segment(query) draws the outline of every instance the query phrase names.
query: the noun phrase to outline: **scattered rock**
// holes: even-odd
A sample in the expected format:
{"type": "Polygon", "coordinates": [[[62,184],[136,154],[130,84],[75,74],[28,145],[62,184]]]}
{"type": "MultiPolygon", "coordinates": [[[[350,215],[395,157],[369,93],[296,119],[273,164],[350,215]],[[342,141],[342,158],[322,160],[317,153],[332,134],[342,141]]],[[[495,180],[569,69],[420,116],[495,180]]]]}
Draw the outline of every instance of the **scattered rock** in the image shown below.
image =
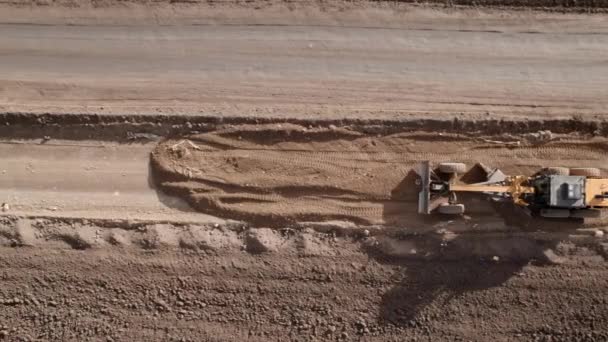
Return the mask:
{"type": "Polygon", "coordinates": [[[284,239],[277,231],[267,228],[259,228],[255,229],[250,229],[247,233],[245,242],[247,251],[254,254],[258,253],[277,252],[284,241],[284,239]]]}
{"type": "Polygon", "coordinates": [[[177,236],[175,227],[169,224],[155,224],[147,230],[150,231],[154,231],[156,235],[159,244],[166,246],[176,246],[179,244],[179,240],[177,236]]]}
{"type": "Polygon", "coordinates": [[[397,257],[410,257],[414,255],[418,254],[418,249],[414,241],[408,240],[402,240],[386,236],[384,236],[379,238],[378,243],[376,247],[378,251],[388,256],[397,257]]]}
{"type": "Polygon", "coordinates": [[[524,139],[525,137],[529,142],[536,143],[546,142],[550,141],[554,138],[553,133],[549,130],[542,130],[535,133],[528,133],[524,135],[524,139]]]}
{"type": "Polygon", "coordinates": [[[126,232],[120,229],[113,229],[108,236],[107,239],[108,242],[114,245],[120,246],[123,245],[130,245],[130,240],[126,232]]]}
{"type": "Polygon", "coordinates": [[[153,301],[157,308],[158,309],[161,311],[170,311],[170,307],[163,299],[159,298],[155,298],[153,301]]]}
{"type": "Polygon", "coordinates": [[[134,236],[133,237],[132,241],[145,249],[156,249],[174,246],[178,246],[180,243],[174,227],[172,225],[164,224],[155,224],[147,226],[141,233],[134,236]]]}
{"type": "Polygon", "coordinates": [[[545,249],[541,254],[541,261],[546,262],[550,264],[560,264],[564,262],[564,259],[556,254],[555,253],[552,249],[545,249]]]}
{"type": "Polygon", "coordinates": [[[18,219],[15,225],[16,237],[20,245],[25,246],[32,246],[36,245],[37,238],[36,233],[32,225],[30,220],[26,219],[18,219]]]}
{"type": "Polygon", "coordinates": [[[14,298],[7,299],[2,301],[2,304],[7,305],[13,306],[16,305],[22,304],[24,303],[21,299],[17,297],[12,297],[14,298]]]}
{"type": "Polygon", "coordinates": [[[310,229],[305,231],[298,237],[297,246],[301,255],[304,256],[331,256],[335,255],[335,250],[326,242],[322,240],[317,236],[320,233],[316,233],[310,229]]]}
{"type": "Polygon", "coordinates": [[[77,226],[78,235],[80,239],[90,246],[96,246],[105,243],[105,240],[101,238],[99,231],[96,227],[84,225],[77,226]]]}
{"type": "Polygon", "coordinates": [[[214,251],[219,250],[240,250],[243,244],[235,232],[231,230],[222,228],[218,224],[218,229],[213,229],[203,226],[191,225],[179,234],[178,238],[180,247],[192,250],[214,251]]]}

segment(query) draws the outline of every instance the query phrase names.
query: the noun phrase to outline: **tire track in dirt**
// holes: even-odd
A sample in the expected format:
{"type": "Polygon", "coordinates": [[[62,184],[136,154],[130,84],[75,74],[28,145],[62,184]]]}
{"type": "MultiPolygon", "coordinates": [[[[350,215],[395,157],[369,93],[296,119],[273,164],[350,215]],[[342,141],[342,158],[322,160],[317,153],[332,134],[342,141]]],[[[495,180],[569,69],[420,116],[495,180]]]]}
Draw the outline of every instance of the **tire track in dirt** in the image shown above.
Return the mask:
{"type": "Polygon", "coordinates": [[[159,144],[152,154],[151,163],[155,181],[164,192],[182,197],[200,211],[226,218],[246,220],[260,226],[279,226],[300,221],[323,221],[340,219],[368,225],[387,225],[422,222],[416,213],[417,190],[413,168],[419,161],[430,160],[434,162],[461,161],[473,166],[477,162],[500,168],[508,174],[532,174],[543,167],[558,165],[568,167],[594,166],[608,171],[608,161],[605,157],[608,144],[605,138],[577,139],[568,136],[556,137],[541,144],[533,145],[522,138],[518,145],[496,144],[494,140],[469,138],[451,134],[409,133],[373,135],[350,131],[343,128],[308,128],[285,123],[285,125],[234,126],[207,133],[192,135],[182,139],[169,139],[159,144]]]}

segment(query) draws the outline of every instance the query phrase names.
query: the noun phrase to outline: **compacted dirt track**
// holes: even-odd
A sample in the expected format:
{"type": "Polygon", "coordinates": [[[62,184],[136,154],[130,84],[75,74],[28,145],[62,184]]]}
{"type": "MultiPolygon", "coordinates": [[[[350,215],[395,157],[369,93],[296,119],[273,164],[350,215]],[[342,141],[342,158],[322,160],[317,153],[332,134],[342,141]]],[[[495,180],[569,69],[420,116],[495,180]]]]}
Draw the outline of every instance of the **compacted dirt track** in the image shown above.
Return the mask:
{"type": "Polygon", "coordinates": [[[520,117],[598,115],[608,111],[605,89],[608,85],[608,26],[602,14],[587,15],[466,9],[461,11],[370,4],[365,2],[341,2],[343,6],[327,4],[294,9],[269,5],[270,1],[249,13],[243,7],[218,4],[201,9],[179,6],[153,7],[156,11],[126,7],[55,8],[8,7],[0,12],[0,110],[9,111],[168,114],[310,118],[401,118],[407,115],[442,117],[449,115],[520,117]]]}
{"type": "Polygon", "coordinates": [[[185,204],[176,199],[168,197],[150,187],[149,172],[149,154],[155,143],[142,144],[138,143],[130,144],[105,143],[92,141],[69,141],[53,140],[41,144],[39,141],[11,141],[0,143],[2,181],[0,189],[2,201],[8,203],[12,213],[92,219],[137,219],[185,221],[213,221],[214,218],[194,212],[185,204]]]}

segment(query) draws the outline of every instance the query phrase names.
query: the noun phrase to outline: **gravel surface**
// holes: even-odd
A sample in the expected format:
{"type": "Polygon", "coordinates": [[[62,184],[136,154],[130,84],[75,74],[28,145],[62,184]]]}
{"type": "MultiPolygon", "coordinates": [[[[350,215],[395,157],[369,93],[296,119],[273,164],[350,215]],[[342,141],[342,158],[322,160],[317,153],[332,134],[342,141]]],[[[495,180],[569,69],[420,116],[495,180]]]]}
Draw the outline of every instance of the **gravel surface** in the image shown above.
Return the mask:
{"type": "Polygon", "coordinates": [[[606,307],[608,272],[603,260],[582,250],[560,265],[535,265],[529,262],[459,261],[420,261],[380,257],[362,251],[351,242],[338,239],[330,247],[338,254],[333,256],[299,255],[280,253],[249,254],[243,251],[194,253],[165,251],[135,251],[127,249],[91,249],[83,251],[55,248],[1,248],[0,337],[8,341],[88,340],[93,341],[232,341],[236,340],[351,341],[455,340],[470,341],[605,341],[608,337],[606,307]]]}

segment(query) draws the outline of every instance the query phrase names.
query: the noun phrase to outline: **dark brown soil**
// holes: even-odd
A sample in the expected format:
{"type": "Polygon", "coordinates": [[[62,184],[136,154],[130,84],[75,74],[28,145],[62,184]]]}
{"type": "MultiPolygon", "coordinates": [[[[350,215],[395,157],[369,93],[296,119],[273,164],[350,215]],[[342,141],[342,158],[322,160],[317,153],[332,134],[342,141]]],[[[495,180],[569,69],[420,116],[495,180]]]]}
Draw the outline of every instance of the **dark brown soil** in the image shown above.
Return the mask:
{"type": "Polygon", "coordinates": [[[457,262],[421,261],[389,258],[361,252],[348,242],[337,240],[334,244],[337,256],[305,256],[274,254],[251,255],[244,252],[223,252],[212,254],[192,254],[168,251],[144,252],[116,249],[78,251],[74,250],[1,247],[0,259],[2,266],[2,286],[0,290],[0,341],[233,341],[238,338],[253,341],[395,341],[413,340],[434,341],[604,341],[608,339],[607,288],[608,275],[604,261],[580,250],[564,264],[551,266],[536,265],[526,262],[461,261],[457,262]]]}
{"type": "Polygon", "coordinates": [[[456,133],[468,135],[495,135],[507,132],[513,134],[535,133],[542,130],[548,130],[554,133],[565,134],[578,134],[594,136],[608,136],[608,122],[602,115],[595,119],[574,117],[569,119],[535,118],[536,119],[501,118],[497,119],[487,118],[480,119],[473,115],[446,115],[442,118],[433,118],[423,115],[413,115],[403,116],[398,119],[346,118],[335,119],[329,118],[318,119],[308,118],[303,119],[241,116],[220,117],[213,115],[114,115],[68,114],[0,113],[0,135],[9,139],[34,139],[49,136],[55,139],[84,140],[102,140],[132,142],[155,140],[160,137],[178,137],[195,132],[205,132],[214,130],[225,125],[278,124],[290,123],[307,127],[327,128],[332,125],[339,126],[346,126],[351,130],[368,134],[385,134],[416,131],[429,132],[456,133]]]}

